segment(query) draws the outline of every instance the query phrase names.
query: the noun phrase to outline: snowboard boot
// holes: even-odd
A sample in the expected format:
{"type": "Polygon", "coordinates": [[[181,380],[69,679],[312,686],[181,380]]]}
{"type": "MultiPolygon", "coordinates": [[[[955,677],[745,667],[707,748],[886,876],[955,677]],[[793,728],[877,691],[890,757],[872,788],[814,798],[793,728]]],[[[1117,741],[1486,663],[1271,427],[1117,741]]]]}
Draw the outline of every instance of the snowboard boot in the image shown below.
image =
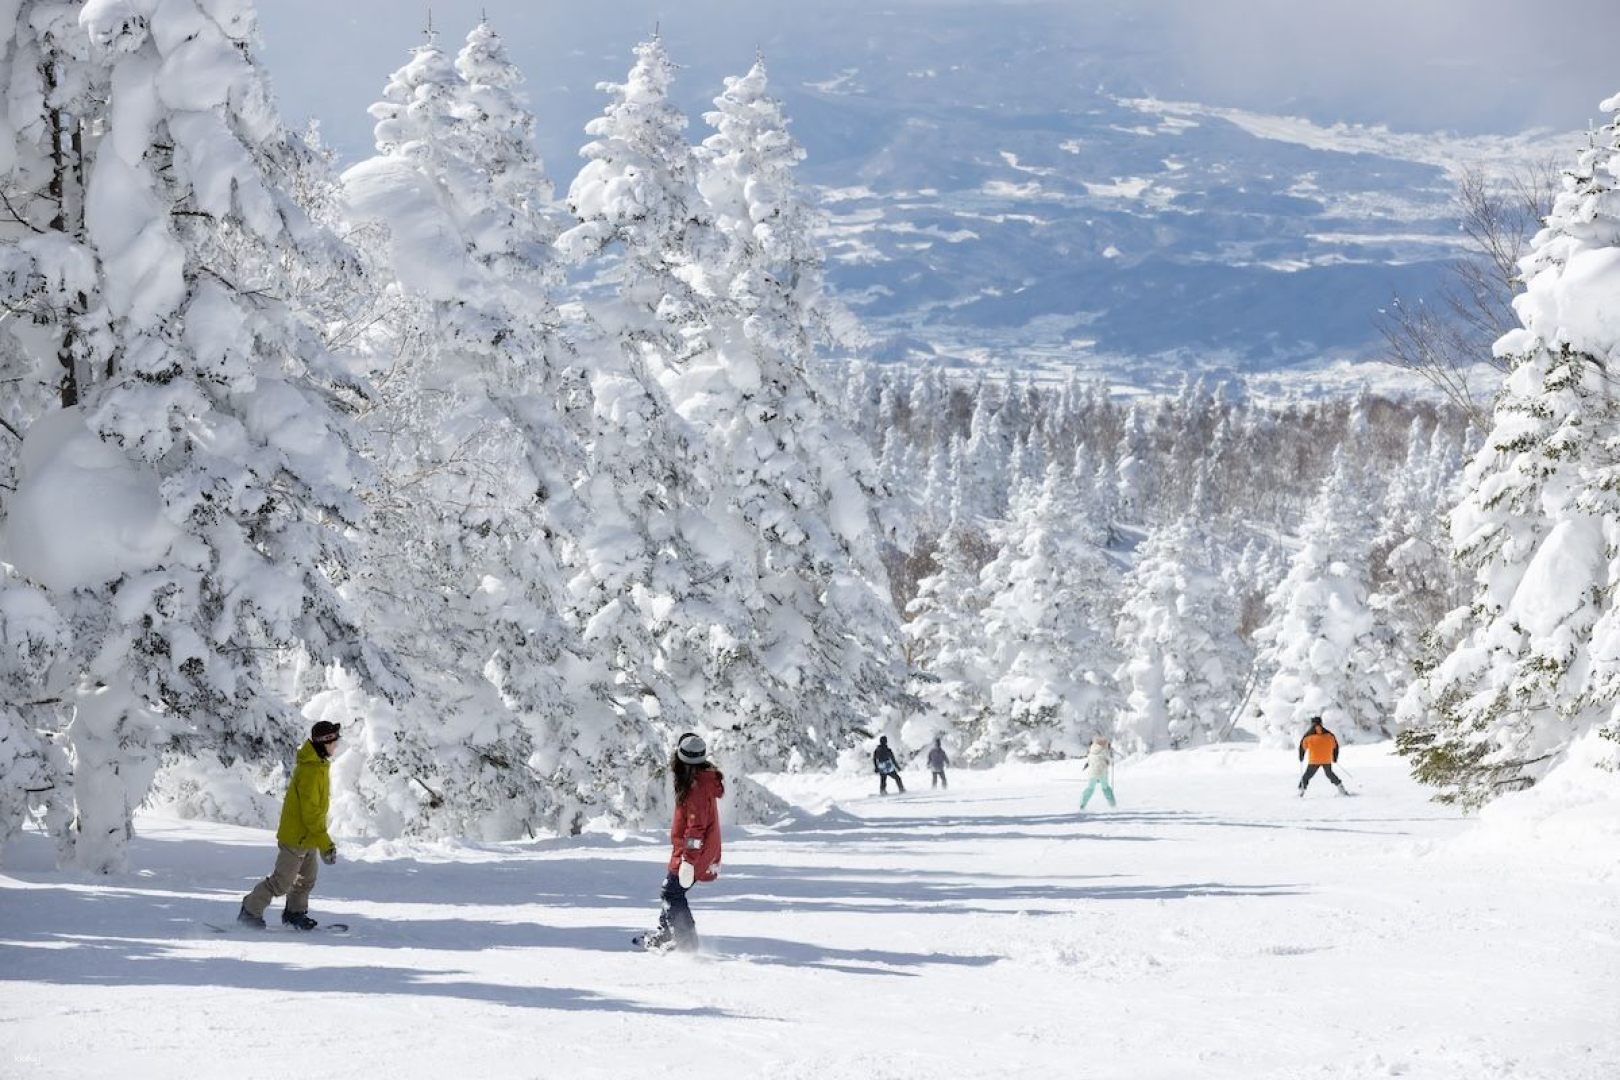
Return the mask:
{"type": "Polygon", "coordinates": [[[664,930],[658,930],[632,937],[632,941],[634,945],[652,953],[664,953],[672,951],[676,946],[673,936],[664,930]]]}
{"type": "Polygon", "coordinates": [[[297,912],[283,911],[281,918],[282,923],[301,931],[310,931],[315,929],[318,925],[317,921],[308,916],[307,912],[297,912]]]}
{"type": "Polygon", "coordinates": [[[247,928],[262,930],[266,928],[265,920],[260,916],[252,914],[244,905],[240,908],[236,919],[237,923],[247,928]]]}

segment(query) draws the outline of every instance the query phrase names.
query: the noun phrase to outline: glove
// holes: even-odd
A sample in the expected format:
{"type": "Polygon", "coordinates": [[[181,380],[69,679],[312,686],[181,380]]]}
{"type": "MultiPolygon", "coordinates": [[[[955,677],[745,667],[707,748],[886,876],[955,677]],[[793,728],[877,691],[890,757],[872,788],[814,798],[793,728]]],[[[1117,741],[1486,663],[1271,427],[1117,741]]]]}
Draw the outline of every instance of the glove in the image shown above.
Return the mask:
{"type": "Polygon", "coordinates": [[[677,873],[678,882],[682,888],[690,889],[694,884],[696,879],[695,867],[689,862],[683,859],[680,864],[677,873]]]}
{"type": "Polygon", "coordinates": [[[325,850],[321,854],[321,858],[324,863],[328,865],[335,865],[339,859],[335,845],[325,850]]]}
{"type": "Polygon", "coordinates": [[[702,880],[706,882],[712,882],[718,880],[720,873],[720,862],[713,862],[705,872],[702,880]]]}

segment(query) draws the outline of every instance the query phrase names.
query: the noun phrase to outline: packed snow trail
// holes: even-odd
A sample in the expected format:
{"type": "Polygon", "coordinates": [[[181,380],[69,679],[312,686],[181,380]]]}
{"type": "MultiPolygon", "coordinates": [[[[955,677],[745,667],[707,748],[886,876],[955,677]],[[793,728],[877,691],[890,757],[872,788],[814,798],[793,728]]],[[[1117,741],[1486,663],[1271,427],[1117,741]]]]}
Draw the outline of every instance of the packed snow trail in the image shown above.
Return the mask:
{"type": "Polygon", "coordinates": [[[146,816],[127,876],[56,875],[44,839],[32,834],[10,847],[0,868],[0,1077],[205,1077],[290,1066],[305,1077],[815,1077],[1287,1078],[1405,1076],[1436,1080],[1610,1080],[1619,1073],[1620,917],[1600,871],[1455,841],[1472,824],[1429,802],[1384,748],[1346,747],[1342,772],[1358,798],[1341,798],[1327,785],[1298,799],[1292,753],[1219,747],[1125,763],[1117,772],[1118,809],[1078,813],[1080,762],[951,771],[950,790],[877,798],[875,777],[771,776],[771,787],[808,809],[777,829],[729,830],[723,879],[692,893],[704,954],[653,956],[633,952],[628,938],[652,925],[665,848],[659,833],[503,845],[453,846],[347,841],[345,862],[322,873],[311,912],[352,924],[350,935],[213,934],[198,924],[228,919],[274,851],[269,832],[146,816]]]}

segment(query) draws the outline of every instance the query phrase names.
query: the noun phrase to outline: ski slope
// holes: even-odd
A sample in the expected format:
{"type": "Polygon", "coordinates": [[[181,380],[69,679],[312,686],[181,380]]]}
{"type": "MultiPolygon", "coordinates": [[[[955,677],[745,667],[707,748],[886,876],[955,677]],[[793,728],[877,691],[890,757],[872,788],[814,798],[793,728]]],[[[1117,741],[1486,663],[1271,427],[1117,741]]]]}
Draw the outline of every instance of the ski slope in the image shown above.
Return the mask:
{"type": "Polygon", "coordinates": [[[802,812],[781,826],[729,832],[722,880],[691,895],[706,952],[658,957],[631,952],[627,938],[651,923],[665,845],[657,834],[458,847],[347,841],[344,862],[323,871],[311,913],[352,923],[352,934],[212,933],[272,861],[270,833],[146,815],[127,876],[95,879],[53,872],[45,839],[32,833],[8,848],[0,868],[0,1077],[426,1077],[758,1077],[879,1080],[899,1077],[1358,1078],[1609,1080],[1620,1074],[1620,921],[1611,880],[1577,862],[1468,840],[1474,823],[1429,802],[1385,748],[1347,747],[1343,763],[1358,797],[1341,799],[1320,776],[1305,799],[1295,798],[1293,754],[1236,746],[1156,756],[1122,766],[1115,781],[1121,805],[1077,814],[1081,762],[952,772],[949,792],[927,792],[927,775],[911,769],[907,796],[875,797],[875,777],[765,777],[802,812]]]}

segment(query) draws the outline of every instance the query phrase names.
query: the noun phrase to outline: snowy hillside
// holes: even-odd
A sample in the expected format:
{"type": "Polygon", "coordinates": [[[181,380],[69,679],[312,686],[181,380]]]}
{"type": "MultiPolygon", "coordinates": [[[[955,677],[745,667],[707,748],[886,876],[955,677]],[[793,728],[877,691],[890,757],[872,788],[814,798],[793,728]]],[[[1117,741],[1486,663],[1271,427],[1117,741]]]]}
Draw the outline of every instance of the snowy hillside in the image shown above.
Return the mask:
{"type": "Polygon", "coordinates": [[[1620,919],[1612,905],[1614,846],[1585,848],[1585,866],[1559,858],[1557,844],[1508,841],[1430,803],[1383,747],[1352,747],[1341,762],[1357,797],[1341,799],[1324,783],[1296,799],[1292,754],[1229,746],[1137,759],[1118,770],[1119,808],[1077,814],[1078,762],[952,772],[949,792],[930,792],[916,769],[907,796],[877,799],[868,776],[767,777],[799,810],[783,825],[727,835],[724,876],[692,897],[705,953],[659,957],[631,952],[627,937],[648,925],[665,846],[654,832],[498,845],[419,846],[341,841],[349,859],[323,872],[312,911],[353,924],[349,935],[216,932],[274,852],[268,832],[147,816],[126,875],[64,877],[52,871],[46,841],[31,833],[6,850],[0,885],[0,1075],[43,1080],[117,1073],[130,1078],[204,1077],[273,1066],[319,1077],[869,1077],[1318,1078],[1418,1077],[1424,1080],[1611,1080],[1620,1064],[1612,978],[1620,963],[1620,919]]]}

